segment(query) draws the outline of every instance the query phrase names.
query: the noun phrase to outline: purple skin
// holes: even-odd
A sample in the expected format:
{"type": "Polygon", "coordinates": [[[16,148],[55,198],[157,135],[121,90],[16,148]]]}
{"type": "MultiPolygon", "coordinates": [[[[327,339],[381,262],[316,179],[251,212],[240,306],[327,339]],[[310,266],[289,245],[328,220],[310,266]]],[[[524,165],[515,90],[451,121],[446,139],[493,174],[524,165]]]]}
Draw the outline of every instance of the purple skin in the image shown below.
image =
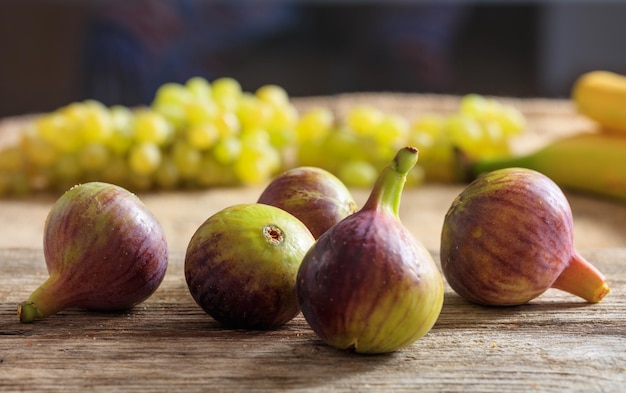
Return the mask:
{"type": "Polygon", "coordinates": [[[258,199],[258,203],[261,203],[278,207],[294,215],[306,225],[316,239],[332,226],[341,220],[357,211],[357,206],[349,190],[337,177],[322,169],[314,167],[298,167],[285,172],[274,179],[266,188],[258,199]]]}
{"type": "Polygon", "coordinates": [[[306,226],[292,215],[276,207],[260,204],[242,204],[229,207],[208,218],[193,235],[188,246],[185,258],[185,277],[190,293],[198,305],[209,315],[227,327],[247,329],[275,329],[294,318],[300,312],[295,291],[296,274],[303,257],[315,240],[306,226]]]}
{"type": "Polygon", "coordinates": [[[168,251],[165,235],[160,225],[153,215],[135,195],[120,187],[105,183],[94,182],[72,187],[54,204],[45,222],[44,235],[44,255],[50,277],[30,297],[28,302],[22,303],[18,310],[22,322],[31,322],[35,318],[43,318],[70,307],[78,307],[95,310],[111,311],[127,309],[145,300],[155,292],[164,278],[168,263],[168,251]]]}
{"type": "Polygon", "coordinates": [[[567,266],[573,254],[573,222],[569,204],[560,189],[548,178],[540,173],[524,169],[505,169],[483,175],[471,184],[456,198],[445,217],[442,233],[440,254],[443,273],[451,287],[461,296],[472,302],[485,305],[516,305],[525,303],[538,296],[549,288],[567,266]]]}
{"type": "Polygon", "coordinates": [[[367,201],[361,210],[339,222],[319,237],[306,254],[299,269],[296,289],[302,313],[313,330],[326,343],[337,348],[353,350],[360,353],[382,353],[391,352],[409,345],[429,331],[437,320],[443,303],[443,283],[441,275],[429,252],[421,245],[401,223],[398,215],[401,195],[407,174],[417,161],[417,148],[407,147],[400,150],[394,159],[381,173],[367,201]]]}

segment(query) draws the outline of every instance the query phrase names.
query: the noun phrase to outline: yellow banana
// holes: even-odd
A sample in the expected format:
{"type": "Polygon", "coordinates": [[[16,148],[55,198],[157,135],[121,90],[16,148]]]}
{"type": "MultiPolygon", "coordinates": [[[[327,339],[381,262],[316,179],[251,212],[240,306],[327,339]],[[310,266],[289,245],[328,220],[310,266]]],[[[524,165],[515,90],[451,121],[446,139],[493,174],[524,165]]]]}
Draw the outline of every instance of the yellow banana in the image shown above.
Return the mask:
{"type": "Polygon", "coordinates": [[[506,167],[523,167],[536,170],[548,176],[562,188],[574,190],[616,199],[626,202],[626,136],[622,135],[599,133],[581,133],[557,140],[534,152],[527,155],[514,157],[486,159],[470,163],[463,169],[472,179],[482,173],[506,167]]]}
{"type": "Polygon", "coordinates": [[[575,81],[572,91],[572,99],[579,113],[599,123],[603,130],[626,134],[626,76],[607,71],[598,70],[589,72],[584,74],[575,81]]]}

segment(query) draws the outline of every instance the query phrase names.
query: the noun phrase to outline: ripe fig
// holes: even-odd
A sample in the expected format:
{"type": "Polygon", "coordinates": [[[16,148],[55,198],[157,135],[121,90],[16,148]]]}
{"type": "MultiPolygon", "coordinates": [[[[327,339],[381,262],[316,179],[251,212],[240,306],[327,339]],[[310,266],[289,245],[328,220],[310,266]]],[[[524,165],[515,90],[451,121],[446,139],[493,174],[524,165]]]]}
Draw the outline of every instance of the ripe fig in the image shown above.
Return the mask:
{"type": "Polygon", "coordinates": [[[398,215],[401,195],[407,174],[417,161],[418,151],[410,146],[398,151],[394,159],[381,173],[365,205],[357,212],[347,217],[322,234],[305,256],[298,272],[297,293],[303,315],[316,334],[326,343],[336,348],[352,350],[359,353],[383,353],[395,351],[411,344],[428,332],[437,320],[443,304],[443,279],[430,254],[401,223],[398,215]]]}
{"type": "Polygon", "coordinates": [[[603,275],[576,251],[573,240],[573,218],[569,203],[562,191],[550,178],[534,170],[519,168],[506,168],[487,173],[470,183],[455,199],[445,217],[442,230],[440,255],[442,270],[450,286],[461,296],[472,302],[485,305],[520,305],[532,300],[551,287],[566,291],[590,302],[598,302],[610,291],[603,275]]]}
{"type": "Polygon", "coordinates": [[[78,307],[95,310],[110,311],[127,309],[145,300],[158,288],[165,274],[168,262],[168,253],[165,235],[159,223],[138,197],[121,187],[101,182],[92,182],[75,186],[64,193],[53,205],[45,222],[43,251],[49,275],[48,279],[30,295],[29,300],[18,305],[18,314],[21,322],[31,322],[35,319],[49,316],[71,307],[78,307]]]}
{"type": "Polygon", "coordinates": [[[341,180],[326,170],[315,167],[297,167],[289,170],[274,178],[263,191],[257,202],[278,207],[294,215],[306,225],[316,239],[333,225],[357,210],[357,206],[350,192],[341,180]]]}
{"type": "Polygon", "coordinates": [[[227,327],[250,329],[271,329],[279,327],[294,318],[299,312],[295,288],[297,270],[305,253],[315,240],[306,226],[291,214],[274,206],[253,203],[235,205],[222,210],[208,218],[194,233],[187,248],[184,268],[186,281],[190,292],[197,304],[208,314],[227,327]]]}

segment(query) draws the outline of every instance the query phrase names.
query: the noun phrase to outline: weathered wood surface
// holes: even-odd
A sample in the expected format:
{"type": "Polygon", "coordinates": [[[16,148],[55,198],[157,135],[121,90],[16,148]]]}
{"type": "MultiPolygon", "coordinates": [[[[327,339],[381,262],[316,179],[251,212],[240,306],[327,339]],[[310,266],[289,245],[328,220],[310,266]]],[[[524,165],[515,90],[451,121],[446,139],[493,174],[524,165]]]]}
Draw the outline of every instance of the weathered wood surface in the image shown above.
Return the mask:
{"type": "Polygon", "coordinates": [[[96,313],[72,309],[32,324],[20,324],[16,315],[16,305],[47,277],[41,249],[0,249],[0,391],[60,391],[69,392],[100,391],[201,392],[406,392],[413,391],[436,392],[624,392],[626,382],[626,249],[588,249],[581,252],[605,273],[613,290],[600,304],[587,304],[567,294],[552,289],[528,305],[506,308],[490,308],[469,304],[446,287],[444,307],[437,323],[429,333],[410,347],[388,355],[364,356],[329,348],[318,339],[301,316],[276,331],[225,330],[201,310],[189,295],[183,276],[183,253],[172,253],[166,279],[156,293],[144,303],[129,311],[121,313],[96,313]]]}

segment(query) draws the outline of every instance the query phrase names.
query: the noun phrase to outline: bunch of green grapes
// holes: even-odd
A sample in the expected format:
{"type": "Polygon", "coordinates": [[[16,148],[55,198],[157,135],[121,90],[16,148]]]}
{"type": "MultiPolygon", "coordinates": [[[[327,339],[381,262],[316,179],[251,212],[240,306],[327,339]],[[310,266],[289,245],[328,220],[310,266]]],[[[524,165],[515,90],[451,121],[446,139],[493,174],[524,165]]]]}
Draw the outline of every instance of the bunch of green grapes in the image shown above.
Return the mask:
{"type": "Polygon", "coordinates": [[[299,165],[313,165],[329,170],[349,186],[360,187],[371,187],[381,169],[392,159],[399,148],[408,145],[417,147],[420,152],[418,164],[409,174],[408,185],[416,185],[426,181],[456,181],[456,149],[461,150],[471,159],[510,154],[509,145],[512,136],[521,133],[525,127],[525,118],[514,106],[503,104],[495,99],[471,93],[461,98],[457,112],[450,114],[428,114],[411,121],[397,114],[386,113],[372,106],[362,105],[350,108],[344,120],[339,122],[328,108],[314,108],[302,114],[296,127],[299,143],[297,158],[299,165]]]}
{"type": "Polygon", "coordinates": [[[253,93],[244,92],[238,82],[231,78],[221,78],[211,82],[195,76],[184,84],[168,83],[159,88],[150,106],[132,109],[122,106],[107,107],[96,101],[91,100],[76,102],[40,116],[24,131],[19,144],[0,151],[0,196],[8,194],[23,194],[36,190],[64,190],[77,183],[89,181],[104,181],[121,185],[135,191],[154,189],[202,188],[243,184],[258,184],[267,181],[285,167],[285,150],[293,144],[298,114],[284,89],[276,85],[264,85],[253,93]]]}

